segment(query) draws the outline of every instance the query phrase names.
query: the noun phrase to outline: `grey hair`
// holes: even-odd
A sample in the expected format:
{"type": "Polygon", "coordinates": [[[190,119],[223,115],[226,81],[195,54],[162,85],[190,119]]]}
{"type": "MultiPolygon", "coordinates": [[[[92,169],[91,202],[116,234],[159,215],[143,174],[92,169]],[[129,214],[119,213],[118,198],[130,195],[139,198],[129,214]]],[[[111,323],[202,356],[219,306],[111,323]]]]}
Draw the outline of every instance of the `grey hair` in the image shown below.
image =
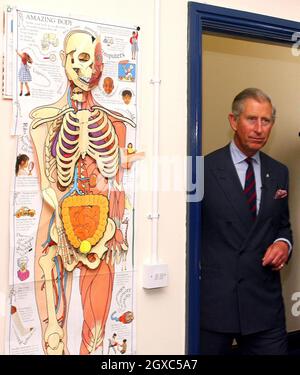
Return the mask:
{"type": "Polygon", "coordinates": [[[27,256],[24,256],[22,257],[17,260],[17,263],[18,267],[21,267],[22,262],[23,263],[27,264],[29,260],[27,256]]]}
{"type": "Polygon", "coordinates": [[[244,104],[245,100],[249,99],[253,99],[259,102],[268,102],[272,107],[272,120],[274,123],[276,116],[276,109],[272,103],[270,97],[261,90],[257,88],[246,88],[238,94],[237,94],[232,103],[232,113],[234,114],[235,118],[238,118],[243,111],[244,109],[244,104]]]}

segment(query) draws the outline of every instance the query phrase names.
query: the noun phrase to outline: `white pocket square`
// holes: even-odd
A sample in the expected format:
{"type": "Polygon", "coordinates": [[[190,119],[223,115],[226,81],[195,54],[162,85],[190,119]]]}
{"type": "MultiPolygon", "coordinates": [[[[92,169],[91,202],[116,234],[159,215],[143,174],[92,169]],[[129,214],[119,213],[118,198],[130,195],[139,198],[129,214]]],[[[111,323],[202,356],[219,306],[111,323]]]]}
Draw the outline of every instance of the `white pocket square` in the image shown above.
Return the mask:
{"type": "Polygon", "coordinates": [[[288,193],[287,190],[279,189],[278,189],[275,194],[274,199],[281,199],[287,197],[288,193]]]}

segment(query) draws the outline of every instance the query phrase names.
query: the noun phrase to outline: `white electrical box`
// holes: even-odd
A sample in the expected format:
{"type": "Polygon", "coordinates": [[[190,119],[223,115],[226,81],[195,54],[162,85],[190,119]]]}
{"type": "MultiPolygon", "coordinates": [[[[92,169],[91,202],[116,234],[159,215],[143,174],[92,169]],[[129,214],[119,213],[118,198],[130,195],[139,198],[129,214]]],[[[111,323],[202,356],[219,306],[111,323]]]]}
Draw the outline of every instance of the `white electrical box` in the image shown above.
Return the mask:
{"type": "Polygon", "coordinates": [[[168,265],[166,264],[155,264],[153,265],[144,265],[143,268],[143,288],[147,289],[160,288],[168,286],[168,265]]]}

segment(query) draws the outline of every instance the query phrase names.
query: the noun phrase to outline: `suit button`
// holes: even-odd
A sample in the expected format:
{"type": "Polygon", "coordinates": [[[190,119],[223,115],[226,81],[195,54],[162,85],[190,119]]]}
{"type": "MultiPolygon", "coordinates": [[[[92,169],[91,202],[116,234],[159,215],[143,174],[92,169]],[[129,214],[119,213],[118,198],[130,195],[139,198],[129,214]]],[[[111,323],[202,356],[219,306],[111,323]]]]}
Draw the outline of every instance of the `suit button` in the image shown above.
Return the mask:
{"type": "Polygon", "coordinates": [[[238,283],[239,284],[241,284],[244,280],[244,278],[239,278],[238,283]]]}
{"type": "Polygon", "coordinates": [[[239,252],[239,256],[240,255],[244,254],[245,250],[240,250],[239,252]]]}

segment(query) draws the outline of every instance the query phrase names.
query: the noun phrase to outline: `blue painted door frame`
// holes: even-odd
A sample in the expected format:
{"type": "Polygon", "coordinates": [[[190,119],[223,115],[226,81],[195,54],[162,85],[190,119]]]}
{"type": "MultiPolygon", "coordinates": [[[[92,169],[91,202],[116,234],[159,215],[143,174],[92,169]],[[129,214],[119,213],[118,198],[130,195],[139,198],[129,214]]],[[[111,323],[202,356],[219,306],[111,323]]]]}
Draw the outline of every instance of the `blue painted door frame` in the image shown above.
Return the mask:
{"type": "MultiPolygon", "coordinates": [[[[224,35],[231,35],[290,45],[295,43],[293,36],[295,32],[300,32],[300,23],[292,21],[246,12],[196,3],[189,1],[188,6],[188,110],[187,155],[192,156],[192,160],[201,155],[202,131],[202,32],[212,32],[224,35]]],[[[201,202],[190,202],[187,198],[187,248],[186,313],[186,354],[200,354],[199,346],[200,340],[200,290],[199,286],[200,280],[200,271],[199,267],[201,246],[201,202]]],[[[196,181],[196,168],[188,163],[188,181],[196,181]]]]}

